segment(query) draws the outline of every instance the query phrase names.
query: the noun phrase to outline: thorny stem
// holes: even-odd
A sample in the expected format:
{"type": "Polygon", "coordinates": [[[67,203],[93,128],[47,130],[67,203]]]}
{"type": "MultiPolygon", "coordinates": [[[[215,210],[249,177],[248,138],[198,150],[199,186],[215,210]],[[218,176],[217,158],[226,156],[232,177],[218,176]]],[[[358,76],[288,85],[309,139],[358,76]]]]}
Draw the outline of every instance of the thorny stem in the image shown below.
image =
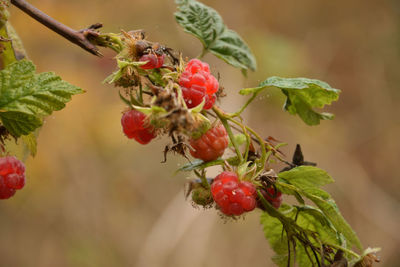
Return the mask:
{"type": "Polygon", "coordinates": [[[225,128],[232,143],[235,149],[235,150],[241,164],[243,161],[243,156],[240,151],[239,146],[236,141],[230,125],[228,122],[228,118],[224,112],[216,106],[214,105],[212,109],[218,117],[225,128]]]}
{"type": "Polygon", "coordinates": [[[103,26],[99,23],[95,24],[91,26],[87,29],[79,31],[74,30],[52,18],[24,0],[11,0],[11,3],[36,20],[53,31],[57,33],[65,38],[71,42],[79,46],[92,54],[97,56],[101,56],[101,54],[96,46],[87,38],[96,34],[94,30],[103,26]]]}

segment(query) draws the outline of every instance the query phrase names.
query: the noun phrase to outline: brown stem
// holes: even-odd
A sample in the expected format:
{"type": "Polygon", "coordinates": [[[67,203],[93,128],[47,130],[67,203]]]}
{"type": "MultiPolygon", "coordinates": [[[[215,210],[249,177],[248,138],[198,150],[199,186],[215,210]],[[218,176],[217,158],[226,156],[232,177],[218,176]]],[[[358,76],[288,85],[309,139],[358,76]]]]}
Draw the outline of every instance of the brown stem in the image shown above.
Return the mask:
{"type": "Polygon", "coordinates": [[[94,30],[100,28],[102,25],[99,23],[93,25],[86,29],[79,31],[74,30],[52,18],[24,0],[11,0],[11,3],[36,20],[53,31],[57,33],[65,38],[71,42],[79,46],[92,54],[97,56],[101,56],[101,54],[96,46],[90,42],[89,37],[97,36],[94,30]]]}

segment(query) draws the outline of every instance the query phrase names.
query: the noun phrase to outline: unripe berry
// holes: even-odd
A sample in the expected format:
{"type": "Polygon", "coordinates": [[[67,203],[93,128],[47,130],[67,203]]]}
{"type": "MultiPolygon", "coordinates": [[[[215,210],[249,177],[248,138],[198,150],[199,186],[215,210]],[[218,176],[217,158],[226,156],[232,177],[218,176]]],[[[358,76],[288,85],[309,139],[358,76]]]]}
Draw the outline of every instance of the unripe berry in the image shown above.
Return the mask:
{"type": "Polygon", "coordinates": [[[192,199],[194,203],[200,205],[204,207],[210,206],[211,203],[213,203],[213,199],[210,190],[203,187],[199,187],[192,190],[192,199]]]}
{"type": "Polygon", "coordinates": [[[211,161],[216,159],[221,156],[222,156],[229,143],[228,135],[223,125],[219,125],[212,128],[205,133],[199,138],[190,140],[190,144],[193,149],[190,150],[191,155],[196,158],[201,159],[204,161],[211,161]]]}
{"type": "Polygon", "coordinates": [[[125,135],[130,139],[134,139],[141,144],[146,144],[156,137],[154,130],[152,126],[146,126],[145,123],[146,115],[136,110],[129,110],[122,115],[121,122],[125,135]]]}
{"type": "Polygon", "coordinates": [[[150,69],[159,68],[163,65],[164,61],[164,55],[146,54],[142,56],[141,56],[139,60],[140,61],[148,61],[147,63],[141,66],[139,66],[143,69],[150,69]]]}

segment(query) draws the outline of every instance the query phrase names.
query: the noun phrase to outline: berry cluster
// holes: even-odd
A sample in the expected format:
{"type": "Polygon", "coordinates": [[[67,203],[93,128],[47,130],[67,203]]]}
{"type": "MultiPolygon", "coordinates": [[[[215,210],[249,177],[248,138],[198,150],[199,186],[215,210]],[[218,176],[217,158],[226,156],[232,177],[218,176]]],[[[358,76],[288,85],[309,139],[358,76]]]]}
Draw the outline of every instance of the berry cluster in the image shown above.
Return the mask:
{"type": "Polygon", "coordinates": [[[165,55],[157,55],[150,53],[152,54],[146,54],[140,57],[139,61],[143,62],[147,61],[147,63],[141,66],[139,66],[143,69],[150,69],[159,68],[163,66],[164,60],[165,55]]]}
{"type": "Polygon", "coordinates": [[[123,129],[123,131],[128,138],[134,139],[141,144],[147,144],[156,137],[153,127],[145,125],[146,115],[136,110],[129,110],[122,115],[121,122],[123,129]]]}
{"type": "Polygon", "coordinates": [[[223,154],[229,143],[228,135],[223,125],[219,125],[214,127],[209,130],[198,139],[193,139],[189,142],[192,148],[190,151],[191,155],[196,158],[201,159],[204,161],[210,161],[214,160],[223,155],[223,154]]]}
{"type": "Polygon", "coordinates": [[[204,101],[205,103],[203,109],[210,109],[213,105],[216,99],[215,93],[219,90],[219,84],[216,78],[210,73],[210,69],[208,64],[201,61],[197,59],[191,59],[188,63],[184,71],[181,75],[179,80],[179,84],[182,88],[182,92],[186,105],[190,108],[196,107],[204,101]]]}
{"type": "Polygon", "coordinates": [[[8,156],[0,158],[0,199],[7,199],[11,197],[15,194],[16,190],[22,189],[25,184],[25,167],[23,163],[13,156],[8,156]]]}
{"type": "Polygon", "coordinates": [[[211,192],[214,200],[220,208],[221,212],[228,216],[235,215],[240,215],[245,212],[252,211],[256,206],[256,196],[255,198],[256,191],[255,187],[252,183],[245,181],[239,181],[237,174],[233,172],[224,171],[215,178],[211,186],[211,192]]]}

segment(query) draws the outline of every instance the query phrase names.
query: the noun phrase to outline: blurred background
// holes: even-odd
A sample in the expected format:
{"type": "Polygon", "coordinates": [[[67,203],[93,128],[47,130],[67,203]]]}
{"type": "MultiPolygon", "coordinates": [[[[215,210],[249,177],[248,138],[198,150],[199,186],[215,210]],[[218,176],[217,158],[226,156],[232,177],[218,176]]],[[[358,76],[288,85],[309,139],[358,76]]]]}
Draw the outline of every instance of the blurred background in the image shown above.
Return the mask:
{"type": "MultiPolygon", "coordinates": [[[[38,139],[38,155],[27,161],[27,185],[10,200],[0,202],[0,266],[22,267],[73,266],[189,266],[193,267],[272,266],[270,244],[264,239],[258,210],[247,215],[244,220],[225,223],[214,210],[194,209],[184,197],[183,186],[189,177],[184,173],[174,174],[175,170],[186,161],[176,156],[170,156],[166,164],[159,163],[163,160],[162,151],[167,139],[159,139],[144,147],[122,135],[120,123],[121,112],[125,108],[114,88],[100,82],[114,70],[113,53],[104,50],[104,58],[97,58],[68,42],[12,6],[11,21],[21,37],[29,56],[37,65],[38,71],[54,71],[64,79],[86,90],[86,94],[75,96],[65,109],[48,117],[38,139]]],[[[282,111],[284,97],[275,89],[263,94],[245,114],[246,122],[262,134],[290,143],[283,150],[290,159],[296,144],[301,143],[306,160],[314,161],[333,176],[337,183],[325,187],[336,200],[344,216],[357,232],[364,246],[382,247],[380,266],[399,266],[398,254],[400,243],[399,224],[400,177],[398,167],[400,156],[400,90],[400,4],[399,0],[366,1],[272,0],[230,1],[212,0],[203,2],[218,10],[228,26],[236,31],[247,41],[258,61],[258,71],[244,78],[240,72],[211,55],[205,57],[215,75],[219,72],[228,96],[219,104],[232,112],[246,100],[237,94],[239,89],[256,85],[268,76],[305,77],[320,79],[341,90],[340,100],[327,109],[337,115],[334,121],[324,121],[317,127],[306,126],[300,119],[282,111]]],[[[96,22],[103,22],[105,32],[116,32],[120,30],[145,29],[149,40],[157,41],[182,52],[189,57],[195,57],[202,51],[198,40],[184,32],[174,21],[174,1],[144,0],[127,1],[83,0],[58,1],[54,0],[31,0],[32,4],[62,22],[76,29],[83,28],[96,22]]]]}

